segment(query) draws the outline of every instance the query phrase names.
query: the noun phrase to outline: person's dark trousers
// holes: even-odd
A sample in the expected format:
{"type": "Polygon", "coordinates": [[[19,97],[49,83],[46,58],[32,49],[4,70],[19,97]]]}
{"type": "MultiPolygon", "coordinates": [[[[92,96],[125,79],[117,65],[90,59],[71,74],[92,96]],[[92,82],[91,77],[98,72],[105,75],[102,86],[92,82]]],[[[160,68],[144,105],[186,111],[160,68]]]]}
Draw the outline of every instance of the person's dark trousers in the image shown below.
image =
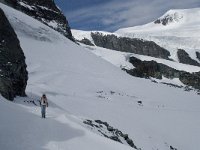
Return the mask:
{"type": "Polygon", "coordinates": [[[46,116],[46,105],[41,105],[41,110],[42,118],[45,118],[46,116]]]}

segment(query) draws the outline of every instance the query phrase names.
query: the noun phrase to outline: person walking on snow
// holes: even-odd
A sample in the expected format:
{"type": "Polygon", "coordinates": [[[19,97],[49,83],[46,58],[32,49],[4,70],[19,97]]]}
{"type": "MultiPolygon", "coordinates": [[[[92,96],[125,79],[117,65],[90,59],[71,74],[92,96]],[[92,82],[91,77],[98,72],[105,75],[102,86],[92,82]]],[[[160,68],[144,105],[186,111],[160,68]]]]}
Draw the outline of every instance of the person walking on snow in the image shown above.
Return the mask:
{"type": "Polygon", "coordinates": [[[41,110],[42,118],[45,118],[46,116],[46,107],[48,107],[48,103],[47,98],[45,94],[43,94],[40,101],[41,110]]]}

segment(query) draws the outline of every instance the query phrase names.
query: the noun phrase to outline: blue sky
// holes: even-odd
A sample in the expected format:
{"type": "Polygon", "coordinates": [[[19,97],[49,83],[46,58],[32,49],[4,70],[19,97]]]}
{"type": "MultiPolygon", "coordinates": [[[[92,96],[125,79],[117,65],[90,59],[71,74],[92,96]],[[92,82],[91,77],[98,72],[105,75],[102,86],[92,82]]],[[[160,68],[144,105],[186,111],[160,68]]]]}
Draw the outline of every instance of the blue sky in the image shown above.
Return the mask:
{"type": "Polygon", "coordinates": [[[120,28],[128,27],[138,25],[144,24],[152,21],[163,15],[166,11],[170,9],[191,8],[200,7],[200,0],[55,0],[56,4],[60,7],[67,18],[72,29],[76,29],[87,30],[97,30],[110,31],[114,31],[120,28]]]}

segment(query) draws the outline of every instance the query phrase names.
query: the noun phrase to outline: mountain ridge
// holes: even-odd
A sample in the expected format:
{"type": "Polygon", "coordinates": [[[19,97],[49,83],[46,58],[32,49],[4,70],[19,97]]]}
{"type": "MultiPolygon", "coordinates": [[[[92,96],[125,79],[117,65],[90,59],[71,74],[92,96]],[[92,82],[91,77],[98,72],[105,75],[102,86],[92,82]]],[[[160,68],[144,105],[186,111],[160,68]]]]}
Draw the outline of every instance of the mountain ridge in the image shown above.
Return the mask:
{"type": "MultiPolygon", "coordinates": [[[[171,68],[171,70],[176,69],[175,65],[170,66],[171,63],[165,61],[161,61],[155,58],[162,58],[166,59],[182,64],[186,64],[198,66],[197,69],[200,65],[199,57],[200,47],[199,42],[200,38],[192,34],[194,33],[199,36],[198,28],[200,28],[198,21],[200,24],[200,19],[195,19],[200,14],[200,8],[195,8],[193,9],[189,9],[179,10],[177,9],[168,11],[163,15],[156,20],[150,23],[140,26],[133,27],[129,28],[120,29],[113,33],[98,31],[88,31],[72,30],[74,37],[81,43],[88,45],[89,49],[94,49],[94,53],[101,56],[110,62],[119,66],[125,66],[120,68],[127,70],[127,68],[134,70],[131,74],[134,75],[136,70],[128,64],[130,61],[133,54],[137,54],[155,57],[154,59],[145,57],[146,56],[140,56],[140,61],[146,61],[142,58],[146,58],[147,62],[143,62],[149,64],[149,70],[153,69],[157,70],[154,66],[160,66],[160,71],[159,75],[163,76],[162,71],[167,72],[166,67],[161,66],[165,65],[171,68]],[[119,57],[121,55],[118,62],[110,56],[111,52],[107,52],[108,57],[106,55],[106,51],[100,48],[100,47],[123,52],[127,54],[119,53],[115,56],[119,57]],[[151,46],[154,42],[158,47],[160,46],[164,51],[159,51],[160,49],[155,46],[151,46]],[[152,61],[156,61],[157,65],[153,65],[152,61]],[[140,44],[143,42],[150,43],[148,44],[140,44]],[[185,36],[186,32],[190,37],[185,36]],[[159,65],[160,62],[164,65],[159,65]],[[181,30],[184,28],[185,32],[181,30]],[[165,50],[168,53],[164,53],[165,50]],[[155,54],[159,53],[159,55],[155,54]],[[128,66],[126,69],[126,65],[128,66]],[[197,14],[194,16],[192,15],[197,14]]],[[[184,82],[191,86],[193,83],[197,83],[194,87],[200,87],[198,83],[198,73],[193,75],[186,66],[185,70],[180,70],[185,71],[190,73],[190,78],[187,82],[184,77],[184,82]]],[[[178,74],[183,74],[178,71],[172,71],[174,76],[170,78],[176,78],[180,76],[175,73],[179,72],[178,74]]],[[[151,73],[142,73],[147,74],[143,76],[141,73],[141,77],[147,76],[148,78],[153,77],[151,73]]],[[[139,65],[136,67],[148,67],[142,63],[141,66],[139,65]]],[[[198,68],[195,72],[199,72],[198,68]]],[[[115,55],[115,52],[112,53],[115,55]]]]}
{"type": "MultiPolygon", "coordinates": [[[[126,32],[130,31],[128,32],[140,32],[140,30],[143,30],[143,32],[147,32],[149,31],[151,33],[150,31],[155,32],[160,35],[163,35],[156,32],[159,32],[163,30],[165,31],[167,30],[169,31],[174,28],[179,28],[183,25],[183,29],[190,25],[196,25],[198,26],[194,26],[199,28],[198,23],[199,25],[200,20],[198,18],[200,10],[200,8],[193,8],[191,9],[173,9],[169,10],[160,17],[154,21],[151,22],[143,25],[140,25],[132,27],[118,29],[115,33],[126,32]],[[171,20],[170,24],[166,24],[169,22],[162,22],[163,19],[170,21],[171,20]],[[167,18],[168,16],[168,20],[167,18]],[[156,22],[158,23],[155,23],[156,22]],[[166,25],[163,25],[164,24],[166,25]]],[[[198,34],[193,34],[198,37],[199,37],[198,34]]],[[[181,35],[180,33],[180,37],[185,35],[181,35]]],[[[176,36],[179,36],[179,35],[178,33],[176,36]]],[[[191,33],[196,33],[194,32],[193,32],[191,33]]],[[[166,35],[168,35],[167,33],[166,35]]]]}

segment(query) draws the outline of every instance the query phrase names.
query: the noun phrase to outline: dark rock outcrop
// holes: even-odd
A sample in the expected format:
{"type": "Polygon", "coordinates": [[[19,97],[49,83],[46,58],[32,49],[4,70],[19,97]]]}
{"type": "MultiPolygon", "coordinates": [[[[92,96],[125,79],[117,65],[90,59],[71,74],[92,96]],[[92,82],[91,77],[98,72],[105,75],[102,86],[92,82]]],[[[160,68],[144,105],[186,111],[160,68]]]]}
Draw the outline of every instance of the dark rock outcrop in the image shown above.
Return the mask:
{"type": "Polygon", "coordinates": [[[194,73],[192,73],[182,72],[179,77],[180,81],[186,85],[190,86],[196,89],[200,89],[200,72],[194,73]]]}
{"type": "Polygon", "coordinates": [[[200,90],[200,72],[192,73],[177,70],[166,65],[159,63],[158,63],[155,61],[142,61],[137,58],[131,56],[129,62],[133,64],[135,68],[130,70],[123,69],[126,71],[126,72],[133,76],[144,78],[148,78],[153,77],[153,78],[162,79],[162,75],[163,76],[170,79],[177,78],[179,78],[180,81],[187,86],[189,86],[194,88],[200,90]]]}
{"type": "Polygon", "coordinates": [[[198,52],[196,52],[197,59],[200,61],[200,53],[198,52]]]}
{"type": "Polygon", "coordinates": [[[192,65],[196,66],[200,66],[200,65],[197,61],[192,59],[186,51],[182,49],[178,49],[177,54],[180,64],[181,63],[192,65]]]}
{"type": "Polygon", "coordinates": [[[113,140],[120,143],[129,145],[131,147],[138,150],[142,150],[139,148],[137,148],[137,147],[134,143],[132,139],[127,135],[129,134],[125,134],[121,131],[111,126],[106,122],[99,120],[91,121],[93,120],[87,120],[83,121],[84,124],[91,128],[93,129],[91,130],[95,130],[105,137],[113,140]]]}
{"type": "Polygon", "coordinates": [[[166,65],[159,63],[158,63],[155,61],[142,61],[137,58],[133,57],[130,57],[129,62],[132,63],[135,68],[131,70],[126,71],[131,75],[144,78],[148,78],[153,77],[158,79],[162,79],[162,76],[164,76],[168,78],[178,78],[179,76],[179,71],[176,70],[166,65]]]}
{"type": "Polygon", "coordinates": [[[104,35],[98,32],[94,32],[96,33],[91,33],[91,35],[96,46],[115,50],[125,52],[135,53],[138,54],[150,56],[160,58],[169,59],[170,53],[165,49],[156,44],[155,42],[151,41],[145,41],[141,39],[132,38],[122,37],[118,37],[114,35],[104,35]]]}
{"type": "Polygon", "coordinates": [[[13,100],[15,96],[25,96],[25,89],[27,84],[28,76],[27,69],[26,71],[25,57],[20,45],[18,38],[6,17],[3,11],[0,9],[0,60],[0,92],[6,99],[13,100]]]}
{"type": "Polygon", "coordinates": [[[86,45],[93,46],[95,45],[89,40],[90,39],[85,38],[84,39],[77,41],[84,44],[86,45]]]}
{"type": "Polygon", "coordinates": [[[172,146],[170,146],[170,150],[176,150],[178,149],[172,146]]]}
{"type": "Polygon", "coordinates": [[[61,33],[65,36],[73,41],[74,41],[74,37],[73,39],[72,35],[68,22],[66,18],[59,8],[55,5],[54,0],[0,0],[0,2],[1,2],[14,8],[25,13],[26,14],[33,17],[38,20],[57,31],[61,33]]]}
{"type": "Polygon", "coordinates": [[[173,22],[177,22],[184,17],[180,15],[176,12],[172,14],[168,14],[163,17],[158,19],[153,22],[156,24],[161,24],[165,26],[173,22]]]}
{"type": "Polygon", "coordinates": [[[162,19],[158,19],[155,21],[153,22],[156,24],[161,24],[165,26],[171,22],[173,22],[173,18],[170,16],[166,16],[166,17],[162,19]]]}

